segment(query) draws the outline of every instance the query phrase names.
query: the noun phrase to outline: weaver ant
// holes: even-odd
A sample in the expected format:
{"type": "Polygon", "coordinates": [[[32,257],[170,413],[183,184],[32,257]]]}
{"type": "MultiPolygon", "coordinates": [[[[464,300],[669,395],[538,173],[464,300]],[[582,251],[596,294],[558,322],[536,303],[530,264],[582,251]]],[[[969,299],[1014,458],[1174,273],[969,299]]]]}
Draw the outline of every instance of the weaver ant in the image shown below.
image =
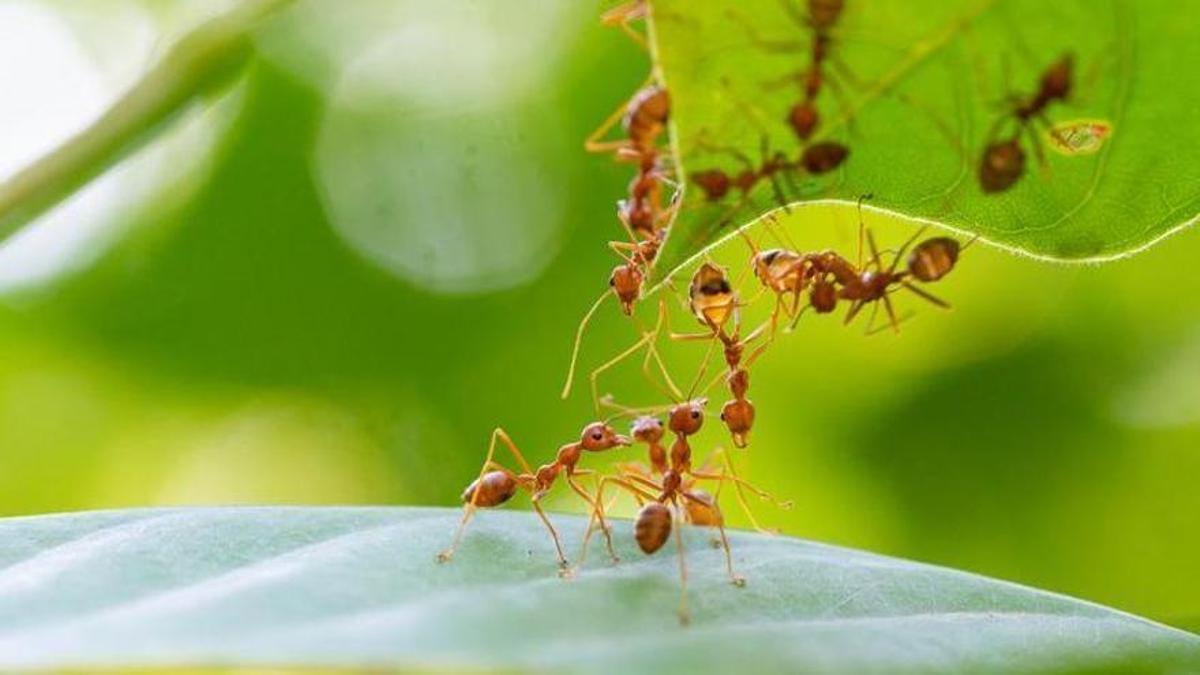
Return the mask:
{"type": "Polygon", "coordinates": [[[610,291],[603,292],[585,314],[577,328],[566,381],[561,396],[566,399],[572,386],[583,335],[592,318],[609,295],[615,295],[625,315],[632,315],[634,306],[640,298],[645,276],[666,236],[666,225],[677,206],[677,195],[666,210],[662,205],[662,183],[667,180],[660,166],[657,138],[665,128],[670,113],[670,99],[668,91],[652,83],[640,89],[627,104],[620,107],[587,138],[584,148],[591,152],[614,152],[619,160],[637,161],[638,172],[630,183],[628,199],[618,201],[617,214],[629,237],[629,241],[609,241],[609,247],[624,261],[612,270],[609,279],[610,291]],[[600,140],[618,121],[622,122],[628,138],[609,141],[600,140]]]}
{"type": "MultiPolygon", "coordinates": [[[[574,492],[580,496],[594,511],[597,506],[587,491],[575,481],[575,477],[592,474],[590,470],[577,469],[577,465],[584,452],[599,452],[631,444],[630,439],[617,433],[606,422],[594,422],[584,427],[579,440],[560,447],[554,460],[533,470],[508,434],[501,428],[494,429],[486,458],[481,466],[479,476],[463,491],[464,512],[449,547],[438,554],[438,562],[447,562],[453,557],[465,530],[476,509],[496,507],[506,502],[520,489],[529,492],[534,510],[549,532],[555,546],[558,563],[563,574],[568,570],[568,564],[557,532],[541,507],[540,500],[551,490],[560,474],[574,492]],[[515,472],[494,460],[497,441],[501,441],[509,450],[521,468],[521,472],[515,472]]],[[[601,517],[601,524],[610,552],[612,547],[608,526],[601,517]]]]}
{"type": "Polygon", "coordinates": [[[1019,143],[1022,132],[1028,132],[1040,165],[1045,166],[1046,161],[1040,141],[1031,123],[1036,121],[1051,129],[1050,123],[1045,114],[1046,109],[1055,101],[1065,101],[1071,92],[1073,77],[1073,56],[1068,53],[1049,66],[1042,74],[1037,92],[1028,98],[1009,96],[1010,110],[994,124],[987,138],[995,139],[1004,123],[1011,120],[1017,124],[1012,136],[1004,140],[992,140],[986,145],[979,167],[980,186],[985,193],[992,193],[1008,190],[1024,173],[1025,154],[1019,143]]]}
{"type": "MultiPolygon", "coordinates": [[[[791,19],[804,30],[812,32],[807,47],[809,64],[784,78],[780,83],[797,82],[801,87],[801,99],[788,110],[786,121],[803,145],[808,144],[821,122],[816,100],[826,83],[844,109],[850,109],[841,88],[827,68],[830,63],[836,65],[845,78],[853,81],[848,68],[833,52],[833,32],[844,10],[844,0],[807,0],[807,13],[802,12],[791,0],[785,0],[781,3],[791,19]]],[[[821,174],[834,170],[844,162],[849,154],[849,148],[839,142],[823,141],[804,148],[800,164],[812,174],[821,174]]],[[[764,49],[791,53],[806,51],[800,42],[765,39],[759,35],[751,23],[741,20],[754,42],[764,49]]]]}
{"type": "Polygon", "coordinates": [[[899,322],[889,295],[895,288],[903,288],[939,307],[949,309],[948,303],[910,282],[909,277],[925,282],[937,281],[949,274],[957,261],[960,250],[958,242],[948,237],[930,238],[918,244],[906,259],[905,253],[924,231],[924,226],[905,242],[896,253],[891,264],[885,268],[871,230],[866,229],[862,216],[862,202],[871,195],[864,195],[858,202],[860,241],[859,256],[861,260],[861,238],[864,230],[872,258],[865,266],[860,263],[858,275],[839,279],[837,298],[852,301],[844,321],[847,326],[868,303],[873,305],[873,314],[866,331],[871,332],[879,301],[883,304],[894,332],[899,332],[899,322]],[[902,260],[906,260],[906,269],[898,269],[902,260]]]}

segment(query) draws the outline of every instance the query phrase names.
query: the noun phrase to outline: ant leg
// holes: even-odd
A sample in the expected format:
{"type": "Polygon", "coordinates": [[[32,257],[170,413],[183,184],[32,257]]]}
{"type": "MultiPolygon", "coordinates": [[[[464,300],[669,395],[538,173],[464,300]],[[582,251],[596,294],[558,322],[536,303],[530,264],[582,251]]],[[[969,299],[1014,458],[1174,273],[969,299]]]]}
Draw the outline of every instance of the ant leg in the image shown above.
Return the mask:
{"type": "Polygon", "coordinates": [[[898,335],[900,331],[899,324],[895,311],[889,296],[885,294],[882,299],[885,308],[889,318],[890,324],[894,333],[898,335]]]}
{"type": "Polygon", "coordinates": [[[534,496],[531,501],[533,508],[550,533],[556,549],[557,557],[557,561],[560,568],[560,574],[564,576],[569,576],[569,565],[562,546],[560,538],[556,530],[540,505],[540,496],[534,496]]]}
{"type": "MultiPolygon", "coordinates": [[[[498,427],[493,431],[489,444],[488,452],[477,477],[475,485],[480,485],[489,468],[495,466],[494,457],[498,439],[507,446],[526,474],[533,474],[529,465],[515,444],[504,430],[498,427]]],[[[464,511],[463,516],[452,538],[450,546],[437,554],[438,562],[447,562],[451,560],[459,544],[467,526],[477,508],[477,503],[480,492],[477,488],[473,493],[470,501],[464,505],[464,511]]]]}
{"type": "MultiPolygon", "coordinates": [[[[876,328],[865,335],[869,337],[889,329],[891,326],[885,325],[876,328]]],[[[902,324],[912,319],[916,314],[912,312],[909,312],[899,318],[899,323],[902,324]]]]}
{"type": "Polygon", "coordinates": [[[908,282],[902,282],[903,287],[935,305],[945,309],[949,309],[951,304],[917,286],[908,282]]]}
{"type": "Polygon", "coordinates": [[[577,329],[566,380],[564,387],[560,395],[563,400],[568,398],[572,387],[583,335],[588,324],[605,300],[614,294],[610,291],[604,291],[600,297],[596,300],[584,316],[577,329]]]}
{"type": "Polygon", "coordinates": [[[895,272],[904,254],[907,250],[927,229],[929,225],[925,225],[918,229],[896,252],[891,265],[888,270],[889,274],[895,272]]]}
{"type": "Polygon", "coordinates": [[[684,545],[682,535],[683,518],[678,504],[673,503],[674,510],[672,515],[675,520],[674,528],[679,562],[681,593],[679,612],[679,618],[681,625],[687,625],[690,621],[687,604],[687,575],[684,545]]]}
{"type": "Polygon", "coordinates": [[[652,333],[644,333],[638,340],[629,347],[611,359],[590,372],[589,376],[591,387],[593,402],[598,417],[601,413],[600,400],[598,386],[598,380],[601,374],[614,367],[644,347],[649,341],[652,333]]]}
{"type": "MultiPolygon", "coordinates": [[[[759,524],[752,511],[743,491],[743,487],[750,490],[762,499],[774,501],[779,508],[790,509],[792,504],[786,501],[782,502],[777,501],[768,493],[745,481],[738,476],[734,465],[727,451],[722,448],[717,450],[714,454],[720,454],[726,469],[719,474],[712,474],[709,479],[719,480],[718,489],[726,481],[733,483],[735,490],[735,495],[740,507],[746,515],[752,526],[756,531],[766,534],[777,534],[777,532],[763,527],[759,524]]],[[[693,471],[691,475],[699,477],[697,473],[693,471]]]]}
{"type": "Polygon", "coordinates": [[[645,0],[632,0],[605,12],[601,16],[601,23],[606,26],[618,28],[640,47],[648,51],[648,46],[646,38],[632,28],[631,22],[646,17],[645,0]]]}
{"type": "MultiPolygon", "coordinates": [[[[640,506],[645,499],[653,500],[653,495],[622,479],[612,476],[603,476],[598,480],[596,502],[597,508],[604,508],[604,489],[610,483],[625,489],[632,494],[640,506]]],[[[594,524],[599,514],[593,509],[583,541],[579,560],[576,565],[575,569],[579,569],[583,564],[591,537],[594,531],[594,524]]],[[[617,559],[616,553],[609,549],[616,563],[617,559]]]]}
{"type": "MultiPolygon", "coordinates": [[[[611,528],[605,519],[603,504],[599,496],[595,499],[588,495],[587,491],[575,481],[573,476],[567,475],[566,480],[570,488],[590,506],[593,514],[598,521],[602,532],[605,538],[606,547],[614,563],[619,561],[619,557],[616,553],[612,541],[611,528]]],[[[581,471],[577,471],[575,475],[588,475],[581,471]]]]}
{"type": "MultiPolygon", "coordinates": [[[[733,585],[739,587],[744,587],[746,582],[744,577],[736,573],[733,564],[731,552],[723,522],[723,518],[718,517],[716,527],[719,534],[719,544],[723,550],[726,562],[727,572],[733,585]]],[[[716,497],[711,505],[686,492],[682,492],[683,497],[702,505],[717,508],[716,503],[716,497]]]]}
{"type": "Polygon", "coordinates": [[[803,30],[808,30],[812,28],[809,20],[804,15],[796,4],[790,0],[780,0],[780,4],[785,12],[795,22],[797,26],[803,30]]]}
{"type": "Polygon", "coordinates": [[[1040,168],[1044,175],[1048,174],[1049,168],[1041,141],[1036,132],[1032,124],[1025,124],[1023,130],[1027,132],[1037,160],[1040,168]]]}
{"type": "Polygon", "coordinates": [[[843,321],[843,325],[849,325],[865,305],[865,302],[860,300],[855,300],[843,321]]]}
{"type": "Polygon", "coordinates": [[[668,397],[674,400],[683,400],[683,394],[671,377],[665,363],[660,354],[657,347],[657,336],[661,334],[662,327],[667,323],[667,307],[665,299],[659,299],[659,316],[653,332],[656,338],[647,345],[647,354],[643,361],[643,370],[644,376],[653,383],[655,379],[651,376],[649,366],[651,359],[655,362],[666,385],[668,397]]]}
{"type": "Polygon", "coordinates": [[[741,25],[751,43],[763,50],[768,52],[793,54],[803,51],[806,46],[805,42],[797,40],[787,40],[764,38],[744,14],[729,9],[726,13],[728,18],[741,25]]]}
{"type": "MultiPolygon", "coordinates": [[[[584,146],[586,151],[592,153],[607,153],[629,147],[629,139],[623,139],[611,141],[604,141],[600,140],[620,121],[627,111],[628,107],[628,101],[622,103],[585,139],[584,146]]],[[[651,74],[638,89],[648,86],[654,80],[651,74]]]]}

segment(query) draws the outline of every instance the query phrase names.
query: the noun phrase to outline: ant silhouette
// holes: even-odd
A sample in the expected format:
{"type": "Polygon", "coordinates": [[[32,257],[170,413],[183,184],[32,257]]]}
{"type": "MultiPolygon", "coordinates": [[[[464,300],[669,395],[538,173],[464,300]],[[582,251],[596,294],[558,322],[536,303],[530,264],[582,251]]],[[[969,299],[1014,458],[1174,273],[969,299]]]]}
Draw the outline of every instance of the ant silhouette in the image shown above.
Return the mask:
{"type": "MultiPolygon", "coordinates": [[[[593,471],[576,468],[584,452],[599,452],[632,444],[630,439],[617,433],[605,422],[594,422],[584,427],[578,441],[568,443],[560,447],[554,460],[533,470],[509,435],[501,428],[494,429],[486,458],[481,466],[479,476],[463,491],[464,513],[448,548],[438,553],[437,560],[442,563],[451,560],[476,509],[496,507],[508,501],[519,489],[529,492],[534,510],[549,532],[555,546],[560,573],[567,576],[569,568],[558,533],[541,507],[540,500],[552,489],[560,474],[574,492],[582,498],[594,511],[597,507],[592,498],[575,479],[580,476],[591,475],[593,471]],[[506,446],[521,468],[521,472],[515,472],[494,460],[498,440],[506,446]]],[[[612,547],[608,524],[600,520],[610,551],[612,547]]]]}
{"type": "Polygon", "coordinates": [[[808,145],[820,123],[820,115],[817,104],[821,91],[827,87],[834,94],[843,110],[850,110],[850,106],[840,85],[828,68],[831,63],[848,82],[857,81],[843,61],[836,57],[834,32],[844,10],[844,0],[808,0],[806,13],[790,0],[783,0],[782,5],[791,20],[811,35],[807,44],[793,40],[773,40],[762,37],[751,22],[739,14],[731,13],[743,25],[752,40],[760,48],[772,52],[808,54],[808,64],[783,78],[777,84],[798,83],[801,89],[801,99],[789,108],[785,120],[804,146],[800,162],[811,174],[827,173],[839,167],[849,155],[849,147],[834,141],[824,141],[808,145]]]}
{"type": "Polygon", "coordinates": [[[1006,114],[997,120],[988,135],[989,141],[984,150],[979,167],[980,186],[985,193],[994,193],[1007,190],[1023,175],[1025,164],[1025,154],[1020,144],[1021,135],[1027,132],[1040,166],[1046,166],[1045,155],[1032,123],[1038,122],[1055,133],[1046,115],[1047,108],[1056,101],[1065,101],[1072,90],[1074,57],[1068,53],[1049,66],[1042,74],[1037,92],[1026,99],[1012,94],[1007,102],[1009,109],[1006,114]],[[1012,136],[1002,140],[995,140],[1005,123],[1010,121],[1016,123],[1012,136]]]}

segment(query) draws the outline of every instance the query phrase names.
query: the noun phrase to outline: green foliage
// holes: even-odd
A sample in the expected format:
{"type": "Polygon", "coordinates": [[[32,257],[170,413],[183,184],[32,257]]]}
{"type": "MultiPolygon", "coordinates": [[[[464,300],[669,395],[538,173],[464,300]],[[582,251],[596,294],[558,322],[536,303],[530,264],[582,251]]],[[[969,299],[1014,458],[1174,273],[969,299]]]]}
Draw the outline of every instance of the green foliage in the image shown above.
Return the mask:
{"type": "MultiPolygon", "coordinates": [[[[509,512],[481,513],[453,562],[438,566],[432,554],[446,543],[459,511],[427,509],[245,508],[145,510],[12,519],[0,523],[0,668],[179,665],[432,666],[451,668],[563,669],[603,672],[777,671],[1052,671],[1185,668],[1200,665],[1200,638],[1089,603],[959,572],[786,538],[734,533],[736,563],[749,579],[743,590],[728,585],[718,550],[708,546],[703,532],[688,531],[692,627],[680,628],[675,617],[679,580],[672,548],[647,559],[631,547],[628,522],[616,522],[624,562],[615,567],[597,560],[568,582],[556,578],[548,539],[533,515],[509,512]]],[[[570,536],[579,533],[582,518],[554,518],[570,536]]]]}
{"type": "MultiPolygon", "coordinates": [[[[1200,128],[1190,121],[1199,95],[1194,70],[1177,66],[1200,62],[1200,22],[1178,20],[1178,5],[1168,2],[995,0],[991,1],[888,0],[847,4],[833,32],[832,54],[817,102],[821,121],[811,141],[835,140],[851,148],[842,167],[824,176],[795,176],[788,200],[852,200],[872,192],[874,206],[916,221],[935,222],[1012,250],[1058,260],[1098,260],[1118,257],[1144,247],[1194,219],[1198,209],[1197,179],[1186,150],[1200,144],[1200,128]],[[1098,119],[1110,125],[1113,134],[1092,153],[1063,154],[1052,149],[1047,126],[1033,125],[1047,162],[1040,168],[1030,133],[1020,136],[1026,159],[1024,175],[1009,191],[984,194],[977,173],[985,144],[1012,136],[1014,125],[993,129],[1005,113],[1006,95],[1033,96],[1043,72],[1067,52],[1074,57],[1074,86],[1068,101],[1052,103],[1046,113],[1051,125],[1098,119]]],[[[789,4],[805,16],[804,2],[771,0],[699,4],[682,0],[660,0],[653,3],[658,66],[671,94],[680,175],[715,167],[734,173],[744,165],[713,144],[735,149],[758,164],[764,137],[770,150],[797,157],[800,146],[785,118],[803,94],[799,79],[786,80],[809,66],[810,33],[784,11],[789,4]]],[[[658,268],[664,276],[733,227],[743,225],[779,205],[769,186],[763,183],[741,204],[733,193],[718,205],[705,204],[703,192],[690,184],[658,268]]],[[[800,208],[790,219],[802,228],[808,212],[800,208]]]]}

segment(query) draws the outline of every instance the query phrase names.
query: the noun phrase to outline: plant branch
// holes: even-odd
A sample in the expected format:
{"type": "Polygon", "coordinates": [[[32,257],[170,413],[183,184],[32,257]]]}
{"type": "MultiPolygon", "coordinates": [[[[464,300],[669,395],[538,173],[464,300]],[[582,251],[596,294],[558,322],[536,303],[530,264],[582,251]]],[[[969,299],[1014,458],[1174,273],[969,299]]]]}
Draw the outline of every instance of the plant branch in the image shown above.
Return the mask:
{"type": "Polygon", "coordinates": [[[198,98],[227,84],[252,55],[251,32],[268,16],[294,0],[245,0],[232,10],[197,27],[178,41],[165,56],[91,125],[18,173],[0,186],[0,241],[4,240],[158,135],[172,119],[198,98]]]}

